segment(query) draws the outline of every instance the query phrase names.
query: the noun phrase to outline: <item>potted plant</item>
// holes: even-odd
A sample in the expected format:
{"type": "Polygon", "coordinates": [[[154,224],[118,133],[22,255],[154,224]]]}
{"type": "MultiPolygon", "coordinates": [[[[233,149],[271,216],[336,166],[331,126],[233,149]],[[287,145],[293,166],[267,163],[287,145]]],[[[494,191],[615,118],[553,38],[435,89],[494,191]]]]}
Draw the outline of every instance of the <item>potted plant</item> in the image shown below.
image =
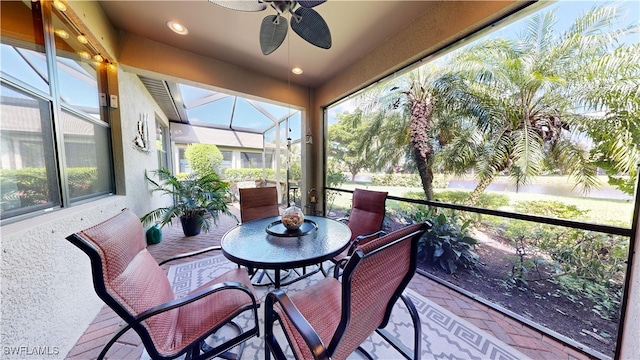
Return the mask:
{"type": "Polygon", "coordinates": [[[156,223],[162,227],[167,224],[171,224],[174,218],[180,218],[185,236],[193,236],[198,234],[202,231],[208,232],[211,226],[211,220],[216,226],[220,213],[236,218],[229,210],[226,201],[229,196],[229,183],[221,180],[218,174],[211,172],[201,175],[197,173],[190,173],[183,179],[179,179],[166,168],[162,168],[152,172],[158,175],[161,180],[160,183],[149,177],[145,170],[145,177],[151,185],[151,193],[159,192],[173,196],[174,201],[172,205],[156,209],[140,218],[144,225],[156,223]]]}

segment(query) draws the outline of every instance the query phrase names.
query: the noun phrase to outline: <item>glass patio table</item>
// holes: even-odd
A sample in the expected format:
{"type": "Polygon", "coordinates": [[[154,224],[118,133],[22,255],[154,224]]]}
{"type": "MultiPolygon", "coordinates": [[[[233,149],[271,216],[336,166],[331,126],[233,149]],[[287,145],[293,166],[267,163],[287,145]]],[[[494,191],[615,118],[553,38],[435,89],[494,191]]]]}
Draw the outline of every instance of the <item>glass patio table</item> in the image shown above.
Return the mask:
{"type": "Polygon", "coordinates": [[[265,269],[274,270],[275,274],[273,281],[276,288],[286,285],[317,272],[306,273],[300,277],[281,285],[280,271],[284,269],[302,268],[313,265],[317,265],[336,256],[348,247],[351,236],[351,231],[345,224],[329,218],[314,216],[305,216],[306,225],[302,227],[300,232],[278,232],[278,228],[273,226],[280,220],[280,216],[254,220],[243,223],[226,232],[222,237],[221,244],[223,254],[229,260],[252,269],[265,269]]]}

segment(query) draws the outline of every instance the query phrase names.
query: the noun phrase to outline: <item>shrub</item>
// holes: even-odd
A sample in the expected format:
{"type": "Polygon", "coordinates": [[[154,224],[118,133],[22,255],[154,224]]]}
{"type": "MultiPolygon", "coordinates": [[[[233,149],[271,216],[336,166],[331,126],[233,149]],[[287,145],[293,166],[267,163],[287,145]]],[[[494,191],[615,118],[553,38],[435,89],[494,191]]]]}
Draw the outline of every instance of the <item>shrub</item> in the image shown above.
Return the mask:
{"type": "MultiPolygon", "coordinates": [[[[506,206],[510,204],[510,200],[508,196],[503,194],[483,193],[480,197],[477,203],[477,206],[482,208],[495,209],[506,206]]],[[[468,198],[469,193],[465,191],[457,191],[448,190],[444,191],[434,191],[434,200],[445,203],[452,203],[461,204],[468,198]]],[[[412,192],[404,192],[403,197],[414,199],[425,199],[424,193],[421,191],[414,191],[412,192]]]]}
{"type": "MultiPolygon", "coordinates": [[[[415,187],[422,188],[422,183],[419,174],[375,174],[371,176],[371,185],[376,186],[385,186],[408,187],[415,187]]],[[[439,174],[434,175],[433,184],[434,188],[447,188],[449,180],[447,176],[439,174]]]]}
{"type": "MultiPolygon", "coordinates": [[[[570,300],[575,299],[574,292],[594,301],[595,305],[593,311],[605,319],[614,319],[622,292],[622,284],[625,274],[629,240],[624,237],[573,229],[569,229],[517,220],[502,223],[501,233],[512,241],[517,255],[511,276],[511,280],[518,285],[527,285],[527,281],[536,280],[549,280],[562,286],[560,292],[570,300]],[[544,276],[538,269],[544,263],[556,271],[552,274],[544,276]]],[[[580,211],[571,206],[564,206],[560,203],[550,204],[551,208],[545,210],[546,215],[569,214],[580,211]]]]}
{"type": "Polygon", "coordinates": [[[461,222],[455,213],[448,218],[443,212],[436,216],[431,216],[429,212],[419,212],[413,215],[417,221],[429,220],[432,224],[432,228],[419,240],[418,251],[418,255],[421,260],[433,265],[438,266],[449,273],[455,273],[460,266],[467,269],[474,267],[478,262],[478,255],[473,251],[478,241],[468,235],[470,221],[461,222]]]}
{"type": "MultiPolygon", "coordinates": [[[[497,209],[501,207],[507,206],[510,204],[510,200],[507,195],[494,193],[489,193],[484,192],[480,196],[475,204],[476,207],[491,209],[497,209]]],[[[447,190],[445,191],[436,191],[434,195],[435,199],[436,200],[441,202],[463,204],[469,197],[469,192],[465,191],[457,191],[447,190]]]]}
{"type": "Polygon", "coordinates": [[[371,185],[376,186],[387,186],[410,187],[422,187],[420,178],[418,174],[375,174],[371,176],[371,185]]]}
{"type": "MultiPolygon", "coordinates": [[[[223,170],[222,178],[231,182],[246,181],[262,179],[263,175],[263,168],[228,168],[223,170]]],[[[276,174],[274,169],[266,169],[266,176],[267,180],[275,180],[276,174]]]]}
{"type": "Polygon", "coordinates": [[[223,158],[222,154],[216,145],[196,143],[188,145],[185,151],[185,157],[188,161],[192,171],[200,174],[203,176],[210,172],[219,172],[223,158]]]}
{"type": "Polygon", "coordinates": [[[522,201],[514,204],[514,209],[518,212],[558,218],[571,219],[575,219],[585,215],[588,212],[579,209],[574,205],[570,205],[557,201],[522,201]]]}

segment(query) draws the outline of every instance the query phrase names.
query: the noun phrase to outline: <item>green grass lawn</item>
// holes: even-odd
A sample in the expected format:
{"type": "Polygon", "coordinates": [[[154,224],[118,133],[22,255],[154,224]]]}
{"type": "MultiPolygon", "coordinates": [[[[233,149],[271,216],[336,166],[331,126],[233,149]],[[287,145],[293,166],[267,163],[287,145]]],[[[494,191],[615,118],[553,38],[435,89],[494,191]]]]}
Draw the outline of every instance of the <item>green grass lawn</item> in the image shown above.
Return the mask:
{"type": "MultiPolygon", "coordinates": [[[[507,195],[510,200],[510,205],[499,210],[513,211],[513,207],[517,202],[526,201],[555,201],[575,206],[581,210],[586,211],[585,215],[579,219],[571,219],[591,223],[602,224],[625,227],[630,227],[633,211],[633,201],[623,200],[604,199],[574,196],[563,196],[542,194],[506,192],[500,191],[488,191],[488,193],[496,193],[507,195]]],[[[422,188],[414,188],[382,186],[369,186],[361,184],[345,184],[339,187],[348,190],[353,190],[356,188],[364,188],[377,191],[387,191],[390,195],[402,197],[408,192],[422,192],[422,188]]],[[[338,193],[334,200],[332,209],[348,210],[351,205],[351,196],[347,193],[338,193]]],[[[542,177],[549,183],[562,183],[566,184],[566,177],[552,176],[554,177],[542,177]]],[[[388,208],[399,208],[401,205],[392,202],[388,202],[388,208]]],[[[439,190],[446,190],[463,191],[459,189],[435,189],[436,194],[439,190]]]]}

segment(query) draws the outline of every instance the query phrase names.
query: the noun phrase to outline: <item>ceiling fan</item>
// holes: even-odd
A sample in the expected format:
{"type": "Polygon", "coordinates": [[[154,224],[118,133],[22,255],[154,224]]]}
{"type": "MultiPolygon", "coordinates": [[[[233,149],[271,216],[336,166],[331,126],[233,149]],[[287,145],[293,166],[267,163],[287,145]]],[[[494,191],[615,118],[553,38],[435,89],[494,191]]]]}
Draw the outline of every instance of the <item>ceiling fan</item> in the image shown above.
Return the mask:
{"type": "Polygon", "coordinates": [[[283,14],[290,13],[291,17],[290,21],[292,29],[301,37],[308,42],[320,48],[329,49],[331,46],[331,35],[327,24],[320,14],[311,8],[326,2],[326,0],[290,1],[260,0],[208,0],[209,2],[229,9],[252,12],[262,11],[266,9],[268,4],[278,13],[275,15],[268,15],[263,19],[260,30],[260,43],[261,49],[264,55],[268,55],[275,51],[283,42],[286,36],[288,29],[287,21],[283,14]]]}

